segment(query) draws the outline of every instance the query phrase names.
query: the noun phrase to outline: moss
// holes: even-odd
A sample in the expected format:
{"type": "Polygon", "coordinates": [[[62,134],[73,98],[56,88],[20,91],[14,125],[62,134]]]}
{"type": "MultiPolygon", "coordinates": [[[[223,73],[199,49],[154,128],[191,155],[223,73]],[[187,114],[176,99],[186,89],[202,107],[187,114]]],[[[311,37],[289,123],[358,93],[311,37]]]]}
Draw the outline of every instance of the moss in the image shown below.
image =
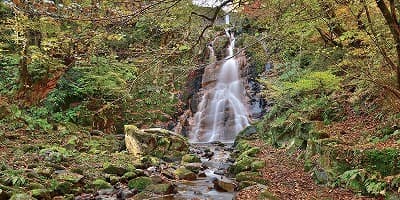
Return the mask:
{"type": "Polygon", "coordinates": [[[245,171],[247,172],[241,172],[237,174],[236,173],[235,179],[240,182],[247,181],[256,182],[261,184],[265,184],[268,182],[257,172],[251,172],[245,171]]]}
{"type": "Polygon", "coordinates": [[[106,173],[111,174],[115,174],[121,176],[127,172],[129,170],[124,167],[114,165],[110,164],[104,164],[103,171],[106,173]]]}
{"type": "Polygon", "coordinates": [[[365,151],[363,154],[364,154],[364,158],[362,162],[364,166],[366,166],[369,171],[377,171],[381,173],[381,175],[386,176],[392,175],[396,174],[400,172],[400,161],[399,159],[400,153],[398,149],[388,148],[389,149],[378,150],[374,149],[365,151]]]}
{"type": "Polygon", "coordinates": [[[51,199],[51,191],[46,189],[35,189],[31,191],[32,197],[34,197],[40,199],[51,199]]]}
{"type": "Polygon", "coordinates": [[[121,180],[126,181],[128,181],[137,177],[139,175],[135,172],[128,172],[124,174],[121,178],[121,180]]]}
{"type": "Polygon", "coordinates": [[[112,188],[112,185],[104,180],[102,179],[97,179],[93,181],[92,184],[93,187],[98,190],[103,189],[108,189],[112,188]]]}
{"type": "Polygon", "coordinates": [[[195,173],[183,167],[181,167],[174,171],[175,176],[179,179],[188,180],[195,180],[197,177],[195,173]]]}
{"type": "Polygon", "coordinates": [[[183,156],[182,159],[182,163],[196,163],[201,162],[200,158],[197,155],[193,154],[187,154],[183,156]]]}
{"type": "Polygon", "coordinates": [[[256,171],[261,169],[265,167],[266,164],[265,161],[257,161],[259,160],[252,162],[251,165],[251,169],[252,171],[256,171]]]}
{"type": "Polygon", "coordinates": [[[137,189],[138,191],[142,191],[148,186],[152,184],[152,179],[148,177],[138,177],[134,179],[129,181],[128,183],[128,187],[131,189],[137,189]]]}
{"type": "Polygon", "coordinates": [[[173,188],[172,184],[156,184],[154,185],[150,185],[145,188],[145,191],[147,191],[157,194],[170,194],[174,192],[174,186],[173,188]]]}
{"type": "Polygon", "coordinates": [[[230,172],[234,174],[237,174],[244,171],[248,171],[251,170],[251,162],[252,164],[255,160],[256,159],[248,156],[243,156],[241,160],[237,160],[229,169],[230,172]]]}
{"type": "Polygon", "coordinates": [[[239,156],[237,159],[240,160],[242,160],[243,157],[248,156],[253,157],[257,155],[260,151],[260,148],[258,147],[251,147],[251,148],[245,151],[241,154],[239,156]]]}
{"type": "Polygon", "coordinates": [[[262,190],[264,191],[261,191],[258,197],[259,200],[277,200],[280,198],[277,198],[274,194],[270,192],[266,189],[262,190]]]}

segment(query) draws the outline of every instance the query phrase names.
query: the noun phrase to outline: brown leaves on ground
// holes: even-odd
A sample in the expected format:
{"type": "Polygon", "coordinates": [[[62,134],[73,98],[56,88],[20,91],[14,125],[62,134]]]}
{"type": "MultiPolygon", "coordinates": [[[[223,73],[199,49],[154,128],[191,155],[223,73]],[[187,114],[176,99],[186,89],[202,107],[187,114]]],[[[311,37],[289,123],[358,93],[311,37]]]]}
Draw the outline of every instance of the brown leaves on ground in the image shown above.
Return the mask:
{"type": "MultiPolygon", "coordinates": [[[[261,142],[257,142],[257,146],[261,146],[262,150],[258,157],[266,161],[266,165],[264,169],[260,170],[263,176],[269,183],[267,186],[267,190],[273,194],[279,199],[290,200],[318,200],[322,199],[343,200],[353,200],[376,199],[382,199],[380,198],[366,197],[355,194],[349,190],[341,188],[330,188],[325,186],[317,185],[310,174],[304,171],[304,162],[298,159],[296,154],[290,154],[284,149],[277,149],[270,146],[266,146],[261,142]]],[[[252,190],[242,190],[237,195],[237,200],[244,200],[257,199],[261,189],[254,189],[252,190]]]]}

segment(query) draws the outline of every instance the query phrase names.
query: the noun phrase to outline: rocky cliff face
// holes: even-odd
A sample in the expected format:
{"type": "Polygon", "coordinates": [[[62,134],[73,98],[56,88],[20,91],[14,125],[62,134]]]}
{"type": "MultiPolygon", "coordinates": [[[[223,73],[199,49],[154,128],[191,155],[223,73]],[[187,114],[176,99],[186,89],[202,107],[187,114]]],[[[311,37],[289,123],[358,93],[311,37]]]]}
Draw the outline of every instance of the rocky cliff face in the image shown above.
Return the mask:
{"type": "MultiPolygon", "coordinates": [[[[194,125],[194,116],[197,111],[202,98],[206,98],[205,102],[209,103],[213,97],[209,91],[214,90],[216,86],[218,75],[222,66],[225,62],[225,58],[229,55],[227,51],[227,47],[230,42],[228,38],[222,34],[217,37],[211,42],[212,48],[207,48],[204,54],[209,57],[203,61],[206,63],[205,67],[198,69],[192,72],[189,80],[188,81],[186,93],[186,101],[187,109],[180,118],[176,127],[175,128],[175,132],[188,136],[189,133],[194,125]]],[[[239,79],[244,88],[245,92],[243,102],[247,103],[246,107],[250,120],[253,120],[261,117],[265,110],[265,103],[259,92],[259,86],[255,80],[257,76],[253,66],[247,62],[247,60],[245,52],[235,48],[235,56],[239,69],[239,79]]],[[[225,110],[226,120],[232,114],[233,110],[225,110]]],[[[219,123],[226,123],[228,127],[233,127],[234,121],[229,122],[223,121],[219,123]]],[[[206,126],[207,122],[201,124],[201,126],[206,126]]]]}

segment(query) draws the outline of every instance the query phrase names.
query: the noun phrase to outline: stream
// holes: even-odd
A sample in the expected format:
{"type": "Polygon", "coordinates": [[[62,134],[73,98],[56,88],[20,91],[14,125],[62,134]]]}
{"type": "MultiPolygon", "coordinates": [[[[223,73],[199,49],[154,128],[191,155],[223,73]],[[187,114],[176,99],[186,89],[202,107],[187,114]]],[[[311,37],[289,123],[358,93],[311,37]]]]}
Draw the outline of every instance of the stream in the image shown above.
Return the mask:
{"type": "Polygon", "coordinates": [[[193,143],[191,149],[192,153],[197,154],[201,158],[202,164],[206,169],[203,172],[203,177],[200,177],[194,181],[181,181],[177,182],[177,189],[178,193],[173,196],[173,199],[184,200],[191,199],[230,200],[234,198],[234,191],[228,192],[222,190],[224,189],[219,189],[218,182],[226,185],[233,188],[235,187],[233,181],[226,177],[228,167],[232,164],[229,160],[230,153],[232,150],[232,143],[193,143]]]}

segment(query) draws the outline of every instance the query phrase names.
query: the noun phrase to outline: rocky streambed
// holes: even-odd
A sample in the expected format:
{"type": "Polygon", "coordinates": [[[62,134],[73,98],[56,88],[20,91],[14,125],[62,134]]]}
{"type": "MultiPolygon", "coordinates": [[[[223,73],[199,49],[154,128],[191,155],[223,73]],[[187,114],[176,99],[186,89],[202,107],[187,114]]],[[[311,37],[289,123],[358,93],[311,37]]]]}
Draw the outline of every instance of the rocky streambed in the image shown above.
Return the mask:
{"type": "Polygon", "coordinates": [[[134,169],[127,170],[120,167],[110,165],[109,169],[105,171],[107,174],[104,180],[100,179],[94,182],[94,187],[98,189],[96,193],[80,195],[74,199],[177,199],[202,199],[229,200],[233,199],[237,186],[236,182],[227,177],[228,171],[234,160],[230,159],[230,153],[233,149],[231,144],[226,144],[218,142],[201,144],[188,144],[186,138],[163,129],[154,129],[140,130],[133,126],[126,126],[126,135],[125,140],[128,150],[133,156],[137,156],[137,162],[134,169]]]}

